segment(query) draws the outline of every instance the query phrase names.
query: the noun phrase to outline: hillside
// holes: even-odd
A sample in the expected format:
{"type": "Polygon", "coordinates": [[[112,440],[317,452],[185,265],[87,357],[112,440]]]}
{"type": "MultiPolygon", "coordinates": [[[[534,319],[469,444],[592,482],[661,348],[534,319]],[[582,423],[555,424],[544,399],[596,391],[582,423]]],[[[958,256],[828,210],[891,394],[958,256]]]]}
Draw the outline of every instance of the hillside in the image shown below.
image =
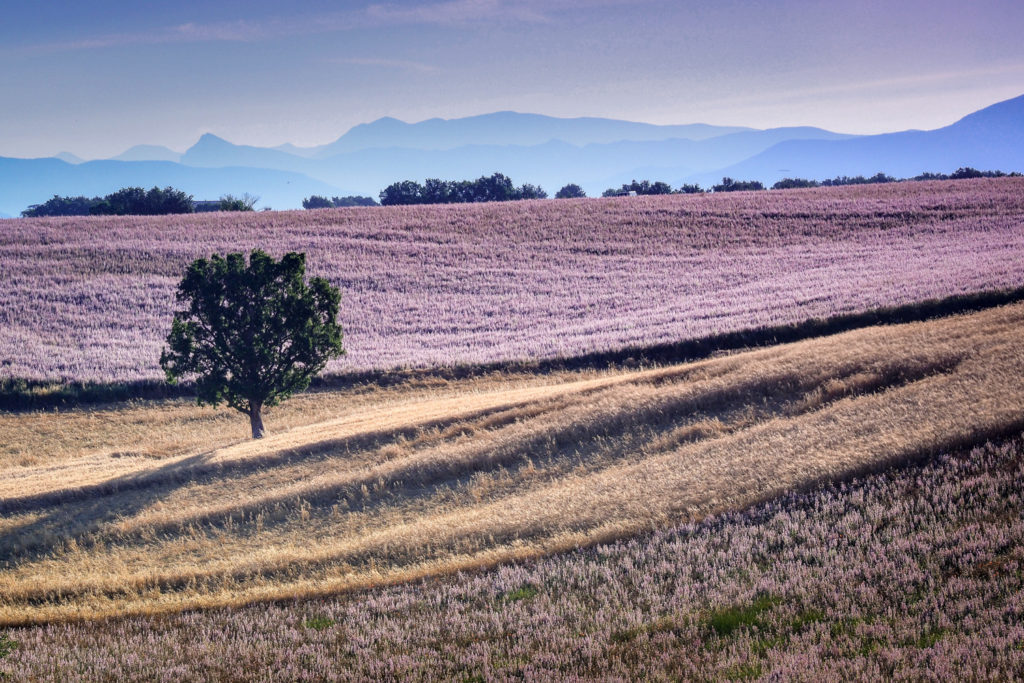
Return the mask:
{"type": "Polygon", "coordinates": [[[173,403],[68,413],[2,416],[7,445],[0,488],[0,624],[148,613],[329,593],[545,554],[739,507],[824,480],[1013,433],[1024,429],[1024,304],[963,316],[899,326],[877,327],[703,361],[640,371],[484,379],[419,388],[365,389],[300,397],[291,411],[267,414],[271,436],[261,441],[237,441],[240,421],[219,420],[213,411],[173,403]],[[53,444],[71,432],[77,437],[62,449],[53,444]]]}
{"type": "Polygon", "coordinates": [[[847,140],[792,140],[784,141],[748,159],[710,174],[693,174],[689,180],[712,182],[724,175],[737,178],[756,178],[769,185],[784,177],[798,177],[821,180],[838,176],[870,176],[880,172],[900,178],[916,176],[924,171],[950,173],[962,166],[1024,172],[1024,95],[980,110],[946,127],[929,131],[911,131],[860,137],[847,140]]]}
{"type": "Polygon", "coordinates": [[[791,680],[970,679],[1018,680],[1024,675],[1024,627],[1020,624],[1024,578],[1021,573],[1024,524],[1018,514],[1024,501],[1024,444],[1019,440],[943,457],[922,467],[911,465],[630,538],[492,570],[314,599],[74,624],[52,624],[8,631],[17,648],[0,668],[16,680],[63,678],[216,681],[248,679],[254,669],[272,671],[275,680],[483,679],[497,681],[578,677],[584,680],[707,679],[739,680],[766,677],[791,680]]]}
{"type": "Polygon", "coordinates": [[[190,260],[213,253],[261,248],[278,255],[292,249],[306,252],[311,273],[329,278],[342,292],[341,318],[348,355],[327,367],[331,373],[381,369],[549,359],[672,343],[728,332],[783,325],[927,299],[1024,285],[1024,179],[1004,178],[717,195],[644,197],[238,214],[11,220],[0,228],[0,250],[8,285],[0,293],[0,376],[51,381],[128,382],[163,379],[157,361],[170,326],[175,288],[190,260]]]}

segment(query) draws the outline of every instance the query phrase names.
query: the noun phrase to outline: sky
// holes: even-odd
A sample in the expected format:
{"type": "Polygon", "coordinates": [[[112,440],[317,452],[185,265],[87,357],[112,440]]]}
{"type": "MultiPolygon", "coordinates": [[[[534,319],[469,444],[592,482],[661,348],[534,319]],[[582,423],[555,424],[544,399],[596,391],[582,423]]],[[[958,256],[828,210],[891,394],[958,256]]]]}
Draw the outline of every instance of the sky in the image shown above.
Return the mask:
{"type": "Polygon", "coordinates": [[[1024,2],[923,0],[834,2],[801,0],[632,1],[598,0],[442,0],[435,2],[356,2],[240,0],[181,0],[171,3],[132,0],[38,1],[6,4],[0,37],[0,157],[41,157],[67,151],[87,159],[113,156],[136,144],[157,144],[182,152],[208,131],[238,144],[311,146],[331,142],[354,125],[389,116],[412,122],[434,117],[451,118],[508,110],[565,117],[598,116],[662,124],[706,123],[757,127],[812,125],[850,134],[942,127],[977,109],[1024,93],[1024,2]]]}

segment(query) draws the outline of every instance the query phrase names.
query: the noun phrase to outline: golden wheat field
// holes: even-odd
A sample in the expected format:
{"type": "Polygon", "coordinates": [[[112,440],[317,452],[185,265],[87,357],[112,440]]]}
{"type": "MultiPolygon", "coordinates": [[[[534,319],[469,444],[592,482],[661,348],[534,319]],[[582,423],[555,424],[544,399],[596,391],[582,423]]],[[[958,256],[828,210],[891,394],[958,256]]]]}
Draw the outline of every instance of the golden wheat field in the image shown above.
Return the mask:
{"type": "Polygon", "coordinates": [[[501,376],[303,394],[267,414],[268,438],[248,441],[243,416],[173,401],[55,413],[0,415],[0,625],[142,613],[324,594],[544,554],[750,503],[790,489],[1024,429],[1024,304],[922,323],[871,328],[684,364],[638,370],[501,376]]]}

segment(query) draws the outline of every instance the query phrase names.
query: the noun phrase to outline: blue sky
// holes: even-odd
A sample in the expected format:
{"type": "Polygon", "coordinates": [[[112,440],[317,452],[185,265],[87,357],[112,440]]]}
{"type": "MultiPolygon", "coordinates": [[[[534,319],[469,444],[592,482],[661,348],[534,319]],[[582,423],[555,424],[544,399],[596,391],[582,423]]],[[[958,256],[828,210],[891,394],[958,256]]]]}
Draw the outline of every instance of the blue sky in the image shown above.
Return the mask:
{"type": "Polygon", "coordinates": [[[356,124],[389,115],[408,121],[512,110],[563,116],[601,116],[659,123],[711,123],[755,126],[814,125],[844,132],[867,133],[942,126],[986,105],[1024,93],[1024,4],[1018,1],[811,2],[807,1],[619,2],[612,0],[443,0],[439,2],[349,2],[185,1],[172,3],[107,0],[8,4],[0,30],[0,156],[46,156],[66,150],[87,158],[115,155],[135,144],[162,144],[181,152],[207,131],[244,145],[323,144],[356,124]]]}

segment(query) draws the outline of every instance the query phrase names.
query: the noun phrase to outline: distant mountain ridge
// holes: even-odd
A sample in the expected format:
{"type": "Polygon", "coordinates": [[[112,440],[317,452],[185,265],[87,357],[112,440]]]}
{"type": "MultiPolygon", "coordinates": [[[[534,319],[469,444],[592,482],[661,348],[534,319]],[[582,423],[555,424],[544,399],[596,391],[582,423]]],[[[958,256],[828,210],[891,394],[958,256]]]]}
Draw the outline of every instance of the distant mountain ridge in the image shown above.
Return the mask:
{"type": "Polygon", "coordinates": [[[658,125],[592,117],[562,118],[512,112],[500,112],[455,119],[430,119],[411,124],[388,117],[356,126],[332,142],[307,149],[288,144],[271,148],[236,144],[208,132],[182,154],[158,145],[138,145],[110,160],[86,162],[64,152],[65,161],[0,159],[0,213],[13,215],[54,195],[103,195],[127,185],[173,185],[203,199],[247,192],[263,197],[261,205],[296,209],[309,194],[376,196],[385,186],[402,179],[470,179],[496,172],[506,173],[515,182],[542,185],[552,196],[563,184],[578,183],[591,195],[633,179],[663,180],[676,187],[685,182],[711,186],[725,176],[770,184],[786,176],[821,180],[841,175],[872,175],[878,172],[909,178],[925,171],[948,173],[961,166],[1008,171],[1024,171],[1024,100],[1023,96],[989,106],[940,129],[862,136],[846,135],[812,127],[759,129],[702,124],[658,125]]]}
{"type": "Polygon", "coordinates": [[[835,141],[798,139],[787,140],[749,158],[711,173],[698,173],[687,177],[689,181],[708,182],[722,175],[738,178],[753,178],[769,184],[785,177],[801,177],[819,180],[839,176],[872,175],[880,171],[896,177],[912,177],[926,171],[948,173],[960,167],[969,166],[984,170],[1024,171],[1024,95],[990,106],[966,116],[946,127],[928,131],[908,131],[867,136],[835,141]]]}
{"type": "Polygon", "coordinates": [[[182,155],[166,147],[157,145],[137,145],[130,148],[121,154],[110,159],[117,161],[167,161],[180,162],[182,155]]]}

